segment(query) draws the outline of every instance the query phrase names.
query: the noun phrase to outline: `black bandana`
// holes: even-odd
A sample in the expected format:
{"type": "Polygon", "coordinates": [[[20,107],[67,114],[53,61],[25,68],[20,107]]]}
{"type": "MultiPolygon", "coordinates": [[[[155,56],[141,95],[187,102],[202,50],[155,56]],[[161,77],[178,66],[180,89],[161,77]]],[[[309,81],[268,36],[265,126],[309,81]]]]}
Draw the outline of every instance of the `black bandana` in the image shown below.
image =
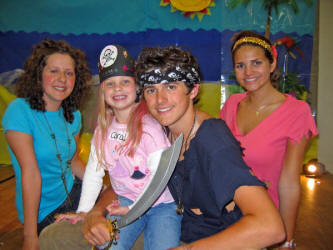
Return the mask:
{"type": "Polygon", "coordinates": [[[175,68],[168,71],[164,72],[159,68],[157,68],[149,72],[144,73],[139,76],[139,83],[141,87],[148,85],[162,83],[167,83],[180,81],[191,84],[192,85],[200,83],[200,77],[198,71],[194,67],[188,68],[182,68],[178,66],[175,67],[175,68]]]}

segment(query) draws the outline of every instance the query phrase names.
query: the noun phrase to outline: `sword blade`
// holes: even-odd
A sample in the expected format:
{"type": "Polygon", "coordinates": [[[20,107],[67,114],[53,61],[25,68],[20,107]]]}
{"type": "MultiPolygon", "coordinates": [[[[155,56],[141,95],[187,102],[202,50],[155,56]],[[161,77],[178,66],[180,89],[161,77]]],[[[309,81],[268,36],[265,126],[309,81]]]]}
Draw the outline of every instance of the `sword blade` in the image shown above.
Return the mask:
{"type": "Polygon", "coordinates": [[[126,215],[120,218],[116,223],[118,228],[121,228],[131,223],[138,218],[145,212],[150,208],[160,195],[165,188],[175,168],[176,164],[178,160],[182,145],[183,135],[182,133],[168,149],[164,150],[161,156],[158,167],[155,174],[150,182],[148,187],[145,189],[144,193],[140,195],[139,199],[135,202],[133,206],[126,215]]]}

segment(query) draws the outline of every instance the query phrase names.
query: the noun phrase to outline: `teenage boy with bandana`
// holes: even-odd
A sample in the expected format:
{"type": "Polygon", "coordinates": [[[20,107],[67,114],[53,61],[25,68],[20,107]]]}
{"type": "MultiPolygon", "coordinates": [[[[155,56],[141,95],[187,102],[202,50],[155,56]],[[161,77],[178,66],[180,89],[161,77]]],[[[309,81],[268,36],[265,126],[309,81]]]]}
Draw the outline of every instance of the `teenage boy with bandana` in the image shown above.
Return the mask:
{"type": "Polygon", "coordinates": [[[213,118],[196,108],[194,104],[197,98],[200,82],[200,68],[194,56],[188,51],[172,46],[163,49],[159,48],[146,48],[139,54],[136,67],[137,81],[143,89],[143,94],[150,112],[154,118],[167,128],[168,137],[171,143],[183,132],[184,140],[180,156],[174,173],[169,183],[169,188],[178,205],[177,213],[183,213],[181,239],[186,244],[176,249],[259,249],[282,241],[285,236],[282,222],[278,212],[268,195],[262,182],[252,175],[249,168],[242,159],[242,151],[239,143],[222,120],[213,118]]]}

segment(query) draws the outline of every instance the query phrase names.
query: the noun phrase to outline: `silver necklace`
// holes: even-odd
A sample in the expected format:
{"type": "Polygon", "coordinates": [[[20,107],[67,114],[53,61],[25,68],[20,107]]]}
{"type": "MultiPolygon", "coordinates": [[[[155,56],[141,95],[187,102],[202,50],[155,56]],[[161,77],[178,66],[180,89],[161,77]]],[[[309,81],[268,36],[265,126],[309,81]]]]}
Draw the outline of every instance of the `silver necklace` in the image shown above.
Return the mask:
{"type": "MultiPolygon", "coordinates": [[[[184,212],[184,206],[182,202],[182,196],[184,184],[185,166],[184,164],[183,168],[182,183],[182,191],[181,189],[179,193],[177,189],[178,203],[176,211],[178,215],[182,215],[184,212]]],[[[193,131],[196,121],[196,113],[197,115],[196,108],[194,112],[194,117],[192,125],[188,135],[185,140],[184,147],[185,151],[184,149],[185,152],[188,146],[188,141],[193,131]]],[[[173,140],[173,136],[171,133],[172,138],[173,140]]]]}
{"type": "Polygon", "coordinates": [[[52,140],[54,143],[56,151],[56,158],[58,159],[61,172],[61,179],[63,183],[68,201],[71,207],[72,207],[72,202],[70,198],[69,194],[65,177],[65,171],[71,168],[70,152],[71,140],[70,141],[67,125],[63,116],[63,121],[65,126],[67,138],[68,148],[68,159],[66,162],[66,166],[64,170],[63,165],[63,161],[61,157],[61,155],[59,151],[55,134],[52,129],[49,123],[45,114],[45,112],[42,112],[50,132],[50,136],[52,140]]]}

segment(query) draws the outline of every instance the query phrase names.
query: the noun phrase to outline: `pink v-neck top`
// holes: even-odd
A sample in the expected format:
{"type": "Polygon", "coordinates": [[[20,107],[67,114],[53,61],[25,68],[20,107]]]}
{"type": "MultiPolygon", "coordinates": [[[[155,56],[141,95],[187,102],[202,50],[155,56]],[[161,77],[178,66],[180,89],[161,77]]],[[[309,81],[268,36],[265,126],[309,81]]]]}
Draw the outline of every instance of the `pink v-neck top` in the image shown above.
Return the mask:
{"type": "Polygon", "coordinates": [[[279,209],[278,184],[288,141],[295,142],[299,142],[304,137],[314,136],[318,134],[315,122],[312,116],[309,105],[304,101],[299,100],[287,94],[284,103],[279,107],[252,130],[248,133],[244,135],[239,131],[237,124],[237,110],[240,102],[246,97],[247,93],[233,94],[226,102],[220,113],[220,117],[225,121],[236,139],[240,141],[241,145],[244,149],[244,160],[250,168],[251,167],[258,178],[263,181],[270,181],[270,186],[267,191],[279,209]]]}

